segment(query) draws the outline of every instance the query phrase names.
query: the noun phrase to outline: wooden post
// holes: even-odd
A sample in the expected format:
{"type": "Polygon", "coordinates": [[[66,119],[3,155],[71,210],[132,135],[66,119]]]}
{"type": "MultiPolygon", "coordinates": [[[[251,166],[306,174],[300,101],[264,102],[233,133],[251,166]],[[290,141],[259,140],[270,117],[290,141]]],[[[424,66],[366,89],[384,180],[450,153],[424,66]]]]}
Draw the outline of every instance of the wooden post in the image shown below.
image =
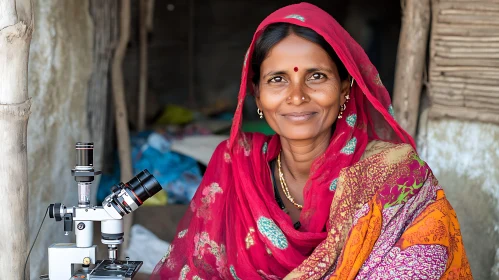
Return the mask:
{"type": "Polygon", "coordinates": [[[155,0],[148,0],[147,15],[146,23],[148,32],[152,32],[153,31],[154,19],[154,8],[155,0]]]}
{"type": "Polygon", "coordinates": [[[195,58],[194,60],[195,52],[195,0],[189,0],[189,19],[188,42],[188,92],[190,107],[197,109],[198,105],[197,99],[195,93],[195,58]]]}
{"type": "Polygon", "coordinates": [[[109,74],[114,51],[117,44],[118,36],[118,1],[114,0],[90,0],[90,12],[94,24],[93,65],[92,75],[89,84],[87,102],[87,117],[89,128],[91,141],[94,142],[94,166],[103,171],[104,155],[106,151],[104,144],[106,140],[107,132],[106,127],[108,119],[108,100],[110,100],[109,85],[110,83],[109,74]]]}
{"type": "Polygon", "coordinates": [[[148,60],[147,50],[148,46],[147,41],[148,26],[149,14],[148,16],[149,8],[149,0],[141,0],[140,2],[139,23],[140,51],[139,83],[139,87],[138,114],[138,130],[141,131],[145,129],[146,102],[147,96],[147,83],[148,79],[147,58],[148,60]]]}
{"type": "MultiPolygon", "coordinates": [[[[120,12],[120,35],[117,48],[113,58],[112,67],[112,80],[113,94],[115,113],[116,128],[120,165],[121,181],[125,182],[131,179],[133,175],[131,159],[131,154],[127,112],[125,100],[125,96],[122,65],[130,35],[130,0],[122,0],[120,12]]],[[[129,233],[133,218],[131,213],[124,217],[124,241],[120,255],[121,260],[124,258],[124,253],[129,241],[129,233]]]]}
{"type": "Polygon", "coordinates": [[[28,96],[28,69],[29,51],[33,28],[33,20],[30,0],[0,0],[0,144],[0,192],[2,196],[2,203],[0,203],[0,263],[1,279],[23,279],[24,267],[28,251],[29,236],[28,203],[27,146],[27,126],[30,113],[30,100],[28,96]]]}
{"type": "Polygon", "coordinates": [[[405,130],[415,138],[419,108],[420,96],[423,83],[423,77],[428,39],[430,21],[431,17],[430,8],[430,0],[405,0],[405,5],[403,5],[403,12],[402,25],[398,48],[394,86],[393,101],[396,119],[405,130]]]}

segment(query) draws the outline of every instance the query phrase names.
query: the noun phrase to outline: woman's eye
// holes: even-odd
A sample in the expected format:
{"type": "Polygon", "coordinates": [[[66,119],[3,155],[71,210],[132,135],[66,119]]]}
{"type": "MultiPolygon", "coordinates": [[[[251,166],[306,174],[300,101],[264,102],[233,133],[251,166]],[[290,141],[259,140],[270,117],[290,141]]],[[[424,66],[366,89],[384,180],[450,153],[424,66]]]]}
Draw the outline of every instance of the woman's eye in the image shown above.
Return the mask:
{"type": "Polygon", "coordinates": [[[283,81],[284,80],[281,76],[277,76],[272,78],[267,82],[272,83],[279,83],[283,81]]]}
{"type": "Polygon", "coordinates": [[[324,74],[320,73],[315,73],[311,76],[310,80],[317,80],[322,79],[326,77],[324,74]]]}

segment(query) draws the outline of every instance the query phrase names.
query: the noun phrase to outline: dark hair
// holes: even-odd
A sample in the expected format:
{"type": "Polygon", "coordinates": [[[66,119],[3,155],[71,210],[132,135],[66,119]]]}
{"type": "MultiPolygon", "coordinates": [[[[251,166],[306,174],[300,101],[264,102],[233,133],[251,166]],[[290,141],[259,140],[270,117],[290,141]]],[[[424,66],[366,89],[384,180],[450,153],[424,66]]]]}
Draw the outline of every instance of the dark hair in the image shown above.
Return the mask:
{"type": "Polygon", "coordinates": [[[274,23],[265,28],[262,34],[257,41],[254,50],[251,63],[253,74],[252,80],[253,84],[258,85],[260,78],[260,68],[267,55],[271,48],[291,34],[294,34],[319,45],[326,51],[336,65],[340,79],[344,80],[348,78],[348,73],[345,67],[338,57],[333,49],[327,41],[320,35],[313,30],[309,28],[287,23],[274,23]]]}

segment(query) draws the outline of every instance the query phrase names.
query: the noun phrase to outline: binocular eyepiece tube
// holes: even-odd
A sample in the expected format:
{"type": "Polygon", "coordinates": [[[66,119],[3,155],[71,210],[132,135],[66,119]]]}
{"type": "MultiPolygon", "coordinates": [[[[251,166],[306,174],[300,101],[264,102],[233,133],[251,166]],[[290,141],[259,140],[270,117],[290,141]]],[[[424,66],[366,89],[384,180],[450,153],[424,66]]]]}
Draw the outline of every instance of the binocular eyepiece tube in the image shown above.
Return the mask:
{"type": "Polygon", "coordinates": [[[123,216],[130,213],[135,210],[140,206],[148,199],[160,191],[162,188],[158,181],[151,175],[147,169],[146,169],[134,176],[129,182],[123,183],[121,182],[115,185],[111,189],[113,193],[106,198],[103,204],[107,204],[109,206],[113,206],[120,215],[123,216]]]}

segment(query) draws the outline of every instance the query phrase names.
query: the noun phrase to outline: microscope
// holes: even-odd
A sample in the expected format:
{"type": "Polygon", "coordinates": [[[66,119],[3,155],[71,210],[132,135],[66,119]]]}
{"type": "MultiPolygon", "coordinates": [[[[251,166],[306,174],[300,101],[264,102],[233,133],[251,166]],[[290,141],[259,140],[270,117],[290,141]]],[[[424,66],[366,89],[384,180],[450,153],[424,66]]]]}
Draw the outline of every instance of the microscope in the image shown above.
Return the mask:
{"type": "Polygon", "coordinates": [[[49,266],[49,280],[85,279],[99,279],[132,280],[142,265],[142,261],[118,260],[118,246],[124,242],[124,228],[123,217],[134,211],[147,200],[162,189],[161,185],[147,170],[143,170],[127,183],[120,182],[111,188],[111,194],[105,198],[102,206],[90,206],[90,189],[95,176],[102,173],[93,169],[93,143],[85,143],[77,142],[76,147],[76,164],[72,172],[78,187],[78,206],[67,207],[60,203],[50,204],[49,209],[49,216],[57,221],[62,221],[66,236],[74,230],[76,238],[76,243],[59,243],[53,244],[48,248],[49,266]],[[94,222],[101,222],[101,242],[107,246],[108,252],[108,259],[102,260],[96,260],[97,245],[93,245],[94,222]]]}

